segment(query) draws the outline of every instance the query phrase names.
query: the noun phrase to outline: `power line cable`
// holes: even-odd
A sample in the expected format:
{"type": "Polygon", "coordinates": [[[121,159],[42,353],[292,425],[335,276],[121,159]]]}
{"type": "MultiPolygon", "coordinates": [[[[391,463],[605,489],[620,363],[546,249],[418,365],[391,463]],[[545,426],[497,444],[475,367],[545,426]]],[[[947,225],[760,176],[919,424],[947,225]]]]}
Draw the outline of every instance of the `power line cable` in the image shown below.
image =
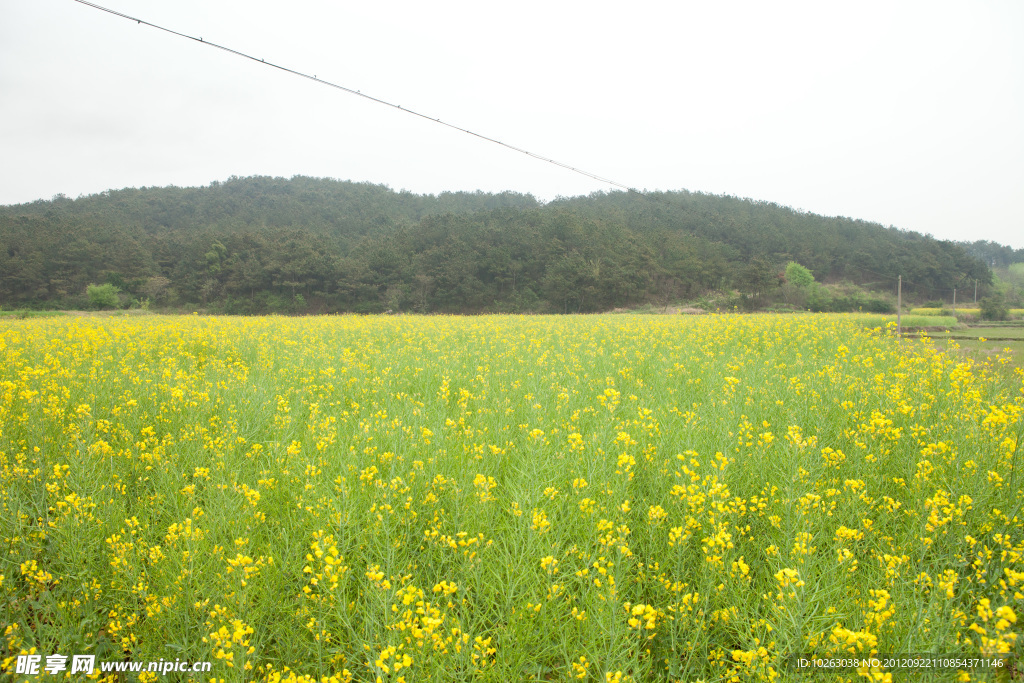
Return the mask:
{"type": "Polygon", "coordinates": [[[364,98],[374,102],[487,141],[590,178],[625,190],[632,193],[643,194],[634,188],[619,182],[507,143],[442,120],[361,92],[307,73],[265,60],[229,47],[216,43],[113,10],[86,0],[73,0],[78,3],[103,12],[183,38],[197,42],[290,74],[364,98]]]}
{"type": "MultiPolygon", "coordinates": [[[[650,195],[625,184],[501,141],[491,137],[396,104],[310,74],[259,58],[244,52],[157,24],[114,10],[86,0],[73,0],[79,4],[183,38],[224,51],[239,57],[342,91],[403,112],[520,153],[603,183],[614,186],[647,199],[668,200],[658,194],[650,195]]],[[[920,285],[904,279],[906,284],[933,292],[942,291],[925,285],[920,285]]],[[[861,270],[886,278],[893,277],[861,266],[861,270]]]]}

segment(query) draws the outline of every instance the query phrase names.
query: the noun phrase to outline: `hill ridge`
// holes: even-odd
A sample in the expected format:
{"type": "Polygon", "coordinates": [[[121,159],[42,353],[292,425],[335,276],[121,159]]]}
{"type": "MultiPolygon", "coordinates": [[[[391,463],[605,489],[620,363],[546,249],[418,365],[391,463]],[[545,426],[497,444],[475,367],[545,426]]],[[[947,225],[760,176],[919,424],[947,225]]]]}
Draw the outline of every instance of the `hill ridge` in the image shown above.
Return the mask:
{"type": "Polygon", "coordinates": [[[737,290],[745,301],[757,302],[778,285],[787,261],[798,261],[823,282],[847,281],[890,292],[898,274],[904,276],[905,293],[923,295],[971,282],[991,283],[990,268],[964,245],[853,218],[820,216],[767,201],[685,191],[639,193],[615,191],[543,201],[521,193],[448,192],[425,196],[370,183],[322,178],[250,176],[198,187],[125,188],[72,199],[65,197],[0,207],[0,306],[85,306],[87,285],[107,283],[120,287],[126,298],[169,306],[199,305],[226,312],[418,310],[428,312],[535,311],[590,311],[691,299],[713,290],[737,290]]]}

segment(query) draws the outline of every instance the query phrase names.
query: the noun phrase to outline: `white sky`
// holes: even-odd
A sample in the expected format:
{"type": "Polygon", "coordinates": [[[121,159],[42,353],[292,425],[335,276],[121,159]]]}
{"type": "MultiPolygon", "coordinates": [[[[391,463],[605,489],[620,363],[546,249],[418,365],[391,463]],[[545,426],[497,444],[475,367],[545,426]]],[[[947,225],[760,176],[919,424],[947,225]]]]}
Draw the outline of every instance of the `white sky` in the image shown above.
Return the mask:
{"type": "MultiPolygon", "coordinates": [[[[1024,1],[839,2],[522,0],[518,2],[380,0],[365,2],[234,0],[100,0],[99,4],[320,77],[637,188],[699,191],[762,199],[825,215],[845,215],[952,239],[985,239],[1024,248],[1024,1]]],[[[128,187],[207,184],[233,175],[316,176],[380,183],[420,193],[462,190],[531,192],[543,201],[612,187],[404,113],[66,0],[0,0],[0,205],[128,187]]]]}

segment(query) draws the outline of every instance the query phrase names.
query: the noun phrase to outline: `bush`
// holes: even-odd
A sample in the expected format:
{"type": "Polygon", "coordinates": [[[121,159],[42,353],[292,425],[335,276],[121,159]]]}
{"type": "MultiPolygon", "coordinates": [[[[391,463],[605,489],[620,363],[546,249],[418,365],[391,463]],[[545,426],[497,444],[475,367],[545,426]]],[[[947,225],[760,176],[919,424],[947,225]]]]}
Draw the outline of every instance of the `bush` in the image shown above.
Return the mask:
{"type": "Polygon", "coordinates": [[[815,282],[813,275],[810,270],[794,261],[790,261],[785,268],[785,277],[786,281],[800,288],[806,288],[815,282]]]}
{"type": "Polygon", "coordinates": [[[804,290],[807,292],[806,305],[809,310],[816,312],[826,312],[833,311],[833,296],[829,288],[811,280],[804,290]]]}
{"type": "Polygon", "coordinates": [[[879,298],[868,298],[863,301],[861,306],[865,312],[878,313],[895,313],[895,306],[892,302],[879,298]]]}
{"type": "Polygon", "coordinates": [[[983,320],[1007,320],[1009,317],[1009,309],[1002,295],[997,293],[985,298],[980,301],[980,314],[983,320]]]}
{"type": "Polygon", "coordinates": [[[89,285],[87,288],[87,295],[92,306],[99,309],[115,309],[119,307],[120,301],[118,296],[120,289],[112,284],[105,284],[101,285],[89,285]]]}

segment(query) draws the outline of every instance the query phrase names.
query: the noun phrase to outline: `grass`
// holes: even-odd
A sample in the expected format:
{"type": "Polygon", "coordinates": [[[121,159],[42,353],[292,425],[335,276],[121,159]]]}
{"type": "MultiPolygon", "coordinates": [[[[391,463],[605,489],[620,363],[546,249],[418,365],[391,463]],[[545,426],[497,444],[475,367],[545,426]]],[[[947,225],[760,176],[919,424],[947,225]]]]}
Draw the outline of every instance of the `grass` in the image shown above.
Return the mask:
{"type": "Polygon", "coordinates": [[[953,352],[958,352],[982,363],[995,363],[1020,368],[1024,367],[1024,329],[1003,327],[972,327],[967,329],[960,329],[944,332],[937,332],[930,335],[940,347],[944,344],[953,352]]]}
{"type": "MultiPolygon", "coordinates": [[[[934,327],[949,327],[958,325],[956,318],[952,316],[939,316],[907,314],[900,317],[903,328],[934,327]]],[[[860,322],[866,327],[883,329],[890,328],[895,329],[898,317],[894,314],[833,314],[847,317],[860,322]]]]}
{"type": "Polygon", "coordinates": [[[1015,367],[1024,367],[1024,328],[1007,326],[993,325],[991,326],[972,326],[968,328],[960,328],[939,332],[933,332],[929,336],[941,345],[946,338],[950,349],[973,358],[976,362],[1004,364],[1009,364],[1015,367]]]}
{"type": "MultiPolygon", "coordinates": [[[[934,317],[938,316],[947,317],[952,311],[952,307],[939,309],[937,308],[913,308],[910,312],[912,315],[934,317]]],[[[980,316],[981,310],[976,307],[958,307],[956,310],[956,317],[962,317],[976,319],[980,316]]],[[[1024,318],[1024,309],[1015,308],[1009,310],[1010,318],[1018,320],[1024,318]]]]}
{"type": "Polygon", "coordinates": [[[1024,327],[996,326],[973,325],[967,328],[954,329],[936,333],[932,336],[938,337],[947,336],[982,338],[994,337],[1020,339],[1024,340],[1024,327]]]}
{"type": "MultiPolygon", "coordinates": [[[[931,327],[936,326],[940,327],[947,326],[955,326],[959,323],[956,318],[952,316],[928,316],[906,315],[902,317],[902,324],[904,328],[919,327],[931,327]]],[[[890,320],[895,320],[895,316],[889,316],[890,320]]]]}
{"type": "Polygon", "coordinates": [[[969,354],[976,360],[980,362],[1003,362],[1010,363],[1017,367],[1024,367],[1024,340],[1018,341],[1001,341],[997,342],[976,340],[957,340],[956,344],[959,350],[969,354]]]}
{"type": "MultiPolygon", "coordinates": [[[[179,659],[213,662],[213,678],[226,681],[541,681],[809,680],[789,667],[791,656],[929,652],[964,655],[1021,653],[1024,598],[1024,527],[1018,450],[1024,407],[1021,372],[998,370],[919,340],[894,340],[882,316],[804,315],[694,316],[216,318],[190,317],[14,319],[0,329],[0,541],[1,663],[9,674],[20,652],[95,654],[100,661],[179,659]]],[[[990,672],[929,671],[929,680],[997,680],[990,672]]]]}
{"type": "Polygon", "coordinates": [[[22,309],[10,311],[0,310],[0,319],[5,318],[9,319],[13,318],[17,319],[34,318],[61,317],[67,314],[61,311],[38,311],[22,309]]]}

